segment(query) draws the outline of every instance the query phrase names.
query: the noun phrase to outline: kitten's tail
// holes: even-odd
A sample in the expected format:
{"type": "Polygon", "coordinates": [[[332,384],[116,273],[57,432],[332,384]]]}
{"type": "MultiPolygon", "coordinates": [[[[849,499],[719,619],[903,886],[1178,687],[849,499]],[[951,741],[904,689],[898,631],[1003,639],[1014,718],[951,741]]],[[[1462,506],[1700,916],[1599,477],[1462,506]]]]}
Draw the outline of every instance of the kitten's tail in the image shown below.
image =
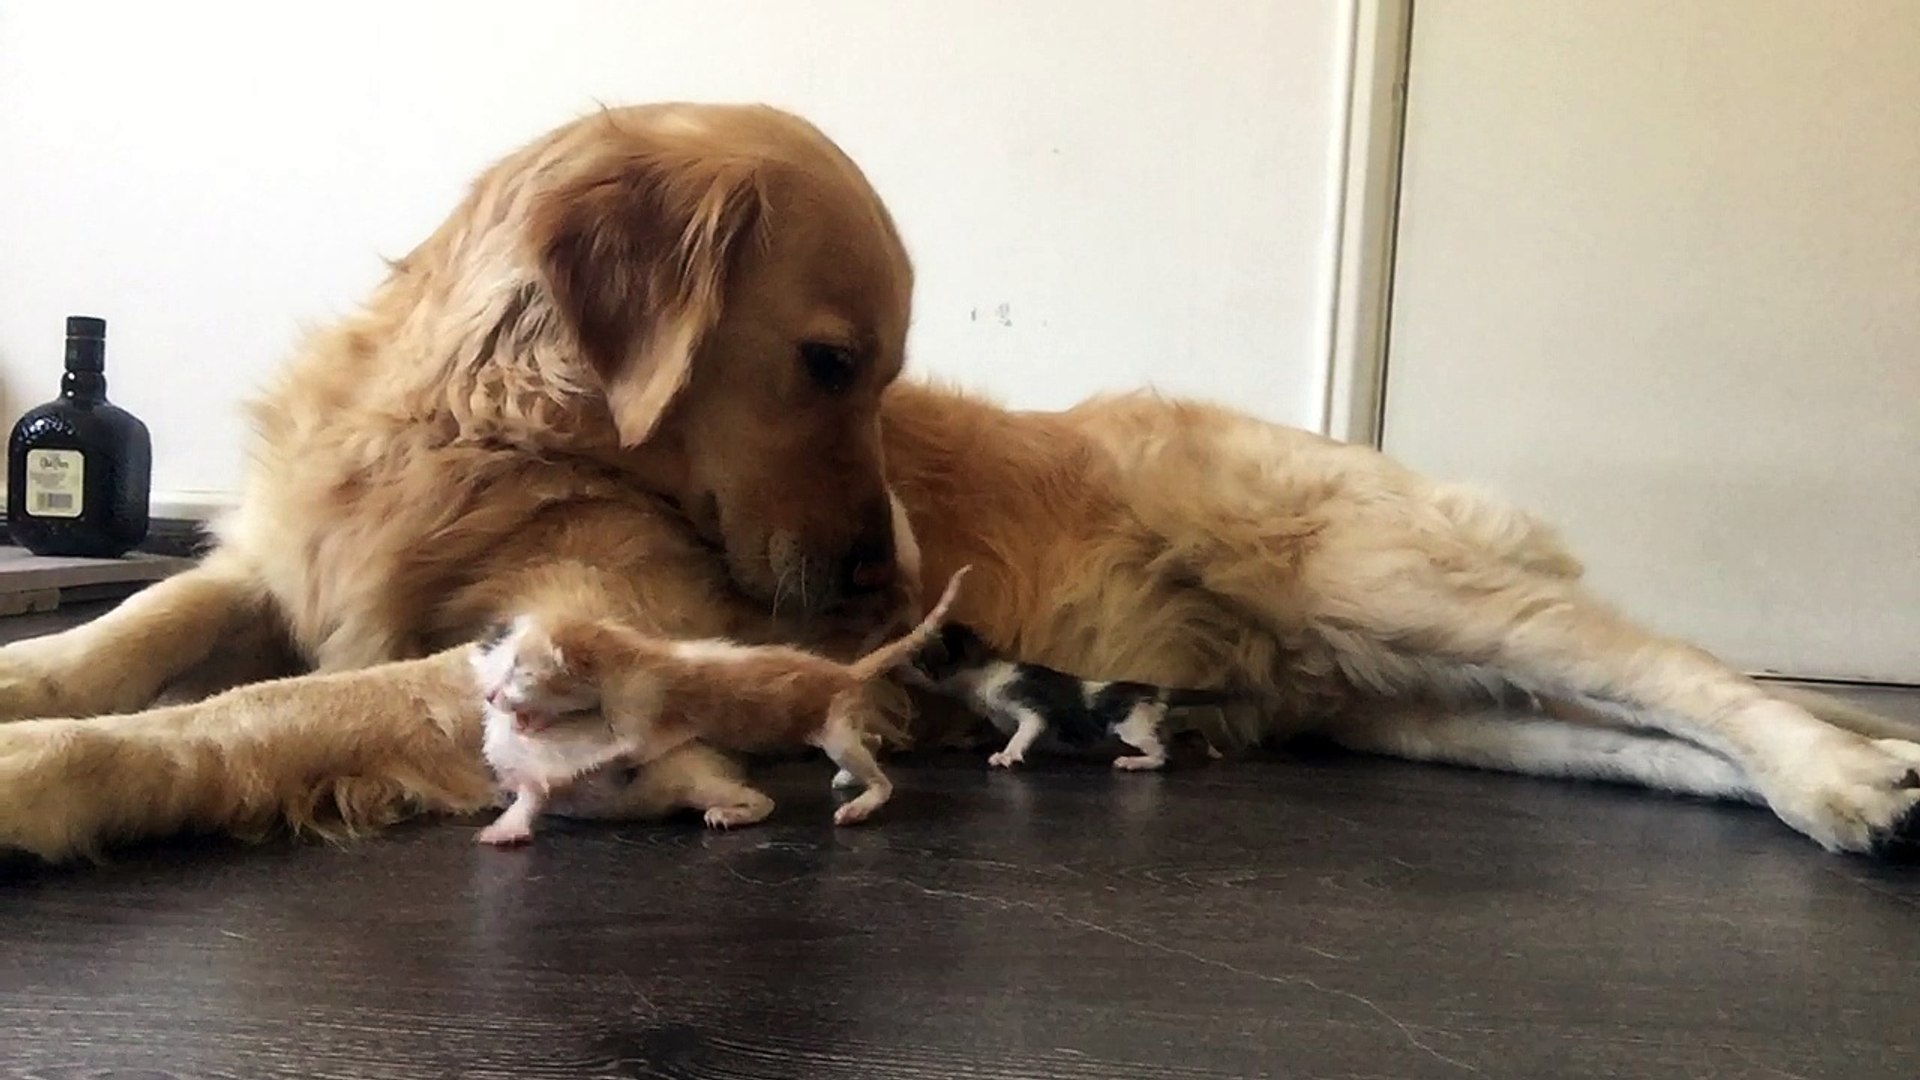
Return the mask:
{"type": "Polygon", "coordinates": [[[909,661],[939,630],[951,605],[957,597],[962,580],[971,569],[970,565],[961,568],[952,576],[940,600],[916,627],[901,637],[872,651],[850,665],[850,671],[862,683],[885,673],[909,661]]]}

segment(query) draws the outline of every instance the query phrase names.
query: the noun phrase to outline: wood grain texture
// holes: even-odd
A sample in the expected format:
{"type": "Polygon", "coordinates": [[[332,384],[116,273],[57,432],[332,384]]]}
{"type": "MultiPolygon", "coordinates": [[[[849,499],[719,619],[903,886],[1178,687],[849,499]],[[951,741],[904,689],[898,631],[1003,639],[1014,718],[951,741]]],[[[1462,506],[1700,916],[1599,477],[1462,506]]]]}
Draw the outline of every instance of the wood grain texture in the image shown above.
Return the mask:
{"type": "Polygon", "coordinates": [[[0,1074],[11,1076],[942,1077],[1913,1076],[1920,1049],[1910,1006],[1920,988],[1920,873],[1823,855],[1758,811],[1347,757],[1233,764],[1145,778],[1065,762],[1008,777],[956,756],[896,767],[902,795],[873,828],[833,830],[823,766],[785,765],[768,772],[781,807],[770,826],[722,835],[693,826],[552,828],[531,851],[503,853],[472,845],[470,825],[422,825],[346,848],[185,843],[127,853],[102,870],[18,868],[0,891],[0,1074]]]}
{"type": "MultiPolygon", "coordinates": [[[[722,835],[686,822],[647,827],[553,826],[530,851],[498,852],[472,844],[473,823],[420,824],[350,847],[189,841],[121,853],[108,867],[65,871],[12,864],[0,884],[0,1077],[456,1077],[839,1078],[1128,1080],[1247,1077],[1900,1077],[1920,1074],[1920,871],[1825,855],[1757,809],[1689,803],[1622,789],[1535,781],[1330,754],[1304,754],[1146,776],[1115,775],[1099,765],[1045,760],[1017,775],[990,773],[973,756],[920,756],[889,767],[901,790],[871,827],[833,829],[825,763],[787,763],[763,773],[780,806],[767,826],[722,835]]],[[[1920,716],[1920,696],[1887,695],[1875,704],[1920,716]]]]}

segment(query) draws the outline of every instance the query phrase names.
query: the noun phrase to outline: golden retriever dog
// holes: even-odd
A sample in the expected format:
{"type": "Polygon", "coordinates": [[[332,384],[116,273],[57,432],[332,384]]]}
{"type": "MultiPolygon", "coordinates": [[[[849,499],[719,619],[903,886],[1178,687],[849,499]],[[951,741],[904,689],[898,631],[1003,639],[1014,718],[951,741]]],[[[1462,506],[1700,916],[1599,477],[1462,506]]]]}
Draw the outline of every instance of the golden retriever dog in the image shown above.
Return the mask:
{"type": "MultiPolygon", "coordinates": [[[[1209,736],[1243,744],[1312,731],[1359,750],[1757,801],[1828,849],[1891,854],[1920,842],[1920,746],[1894,724],[1817,698],[1784,697],[1689,645],[1645,631],[1589,594],[1552,532],[1522,514],[1409,472],[1379,454],[1205,405],[1130,394],[1055,413],[1024,413],[897,377],[902,366],[913,273],[892,220],[853,162],[804,120],[764,107],[658,105],[611,110],[562,127],[493,166],[438,231],[398,263],[361,312],[310,339],[256,408],[253,468],[242,500],[206,561],[85,626],[0,649],[0,715],[25,722],[0,725],[0,844],[56,860],[183,829],[256,833],[277,825],[356,832],[416,812],[472,812],[493,799],[471,683],[447,681],[448,659],[492,621],[562,603],[657,634],[798,643],[850,656],[966,563],[976,569],[954,614],[1008,654],[1088,676],[1238,690],[1265,703],[1218,719],[1209,736]]],[[[725,757],[693,743],[629,781],[605,781],[581,811],[614,818],[709,806],[734,778],[725,757]]]]}

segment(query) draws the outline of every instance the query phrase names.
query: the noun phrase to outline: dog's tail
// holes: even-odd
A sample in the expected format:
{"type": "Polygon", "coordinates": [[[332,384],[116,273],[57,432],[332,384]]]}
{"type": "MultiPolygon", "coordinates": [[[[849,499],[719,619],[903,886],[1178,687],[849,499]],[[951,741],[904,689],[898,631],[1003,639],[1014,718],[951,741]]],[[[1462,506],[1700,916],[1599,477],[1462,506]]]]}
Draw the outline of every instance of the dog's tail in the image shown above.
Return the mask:
{"type": "Polygon", "coordinates": [[[961,582],[972,567],[964,566],[953,575],[940,600],[916,627],[901,637],[872,651],[850,665],[851,672],[858,680],[865,682],[907,662],[928,643],[944,622],[948,611],[957,596],[961,582]]]}

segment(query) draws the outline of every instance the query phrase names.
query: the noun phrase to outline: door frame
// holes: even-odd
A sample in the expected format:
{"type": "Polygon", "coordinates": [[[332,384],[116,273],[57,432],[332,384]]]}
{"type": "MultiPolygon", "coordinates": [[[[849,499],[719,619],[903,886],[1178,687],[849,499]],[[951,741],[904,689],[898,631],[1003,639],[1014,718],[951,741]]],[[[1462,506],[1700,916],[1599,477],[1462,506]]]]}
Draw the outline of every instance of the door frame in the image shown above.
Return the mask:
{"type": "Polygon", "coordinates": [[[1320,430],[1333,438],[1375,446],[1380,446],[1388,353],[1394,257],[1399,208],[1414,0],[1354,0],[1348,37],[1347,86],[1339,163],[1337,225],[1333,264],[1333,297],[1320,430]]]}

